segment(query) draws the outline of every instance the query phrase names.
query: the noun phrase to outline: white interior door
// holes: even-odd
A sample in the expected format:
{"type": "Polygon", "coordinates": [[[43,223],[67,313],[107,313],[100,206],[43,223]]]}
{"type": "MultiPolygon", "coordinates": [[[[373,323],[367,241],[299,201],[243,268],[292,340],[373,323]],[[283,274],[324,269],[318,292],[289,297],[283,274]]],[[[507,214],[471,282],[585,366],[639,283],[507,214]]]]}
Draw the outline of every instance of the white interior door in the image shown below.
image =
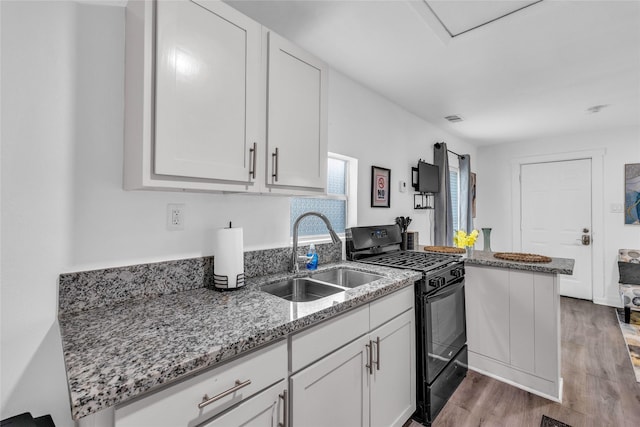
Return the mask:
{"type": "Polygon", "coordinates": [[[527,164],[521,165],[521,233],[522,251],[555,257],[570,258],[576,259],[573,275],[559,275],[559,290],[561,295],[590,300],[593,300],[592,285],[592,277],[591,214],[592,210],[591,201],[591,159],[574,160],[527,164]]]}

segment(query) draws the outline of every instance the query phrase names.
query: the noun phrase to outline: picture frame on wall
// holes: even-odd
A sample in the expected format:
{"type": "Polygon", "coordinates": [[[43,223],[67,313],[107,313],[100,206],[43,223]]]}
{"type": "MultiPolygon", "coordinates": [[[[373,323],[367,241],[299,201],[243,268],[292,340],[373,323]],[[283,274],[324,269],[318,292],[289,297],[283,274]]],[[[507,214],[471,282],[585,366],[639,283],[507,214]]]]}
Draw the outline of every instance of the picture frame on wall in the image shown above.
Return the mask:
{"type": "Polygon", "coordinates": [[[372,170],[371,177],[372,175],[371,192],[371,207],[390,208],[390,178],[391,170],[377,166],[372,166],[372,170]]]}
{"type": "Polygon", "coordinates": [[[635,163],[631,164],[625,164],[625,201],[624,210],[625,224],[630,225],[640,225],[640,163],[635,163]]]}

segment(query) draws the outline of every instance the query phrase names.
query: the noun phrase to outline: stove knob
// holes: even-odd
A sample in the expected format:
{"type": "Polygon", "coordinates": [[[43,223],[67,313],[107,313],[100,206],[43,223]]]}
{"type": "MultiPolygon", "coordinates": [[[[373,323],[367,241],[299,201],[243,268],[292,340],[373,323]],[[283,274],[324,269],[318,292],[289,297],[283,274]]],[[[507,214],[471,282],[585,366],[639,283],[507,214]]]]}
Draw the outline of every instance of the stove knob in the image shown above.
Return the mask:
{"type": "Polygon", "coordinates": [[[436,277],[429,280],[429,286],[434,288],[438,288],[441,286],[441,282],[440,277],[436,277]]]}
{"type": "Polygon", "coordinates": [[[454,278],[459,278],[464,276],[465,272],[463,267],[459,267],[451,270],[451,273],[454,278]]]}

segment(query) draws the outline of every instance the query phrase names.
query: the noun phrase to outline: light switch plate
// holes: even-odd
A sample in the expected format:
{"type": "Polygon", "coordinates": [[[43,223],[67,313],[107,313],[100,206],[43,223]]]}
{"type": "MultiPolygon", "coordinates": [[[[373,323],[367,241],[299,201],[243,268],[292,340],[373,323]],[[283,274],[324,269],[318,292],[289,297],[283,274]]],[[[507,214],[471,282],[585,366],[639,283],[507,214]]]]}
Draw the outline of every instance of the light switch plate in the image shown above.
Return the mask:
{"type": "Polygon", "coordinates": [[[610,206],[610,212],[613,213],[623,213],[623,211],[624,209],[622,204],[616,203],[612,203],[610,206]]]}
{"type": "Polygon", "coordinates": [[[405,193],[407,190],[407,186],[406,181],[400,181],[399,184],[399,190],[401,193],[405,193]]]}

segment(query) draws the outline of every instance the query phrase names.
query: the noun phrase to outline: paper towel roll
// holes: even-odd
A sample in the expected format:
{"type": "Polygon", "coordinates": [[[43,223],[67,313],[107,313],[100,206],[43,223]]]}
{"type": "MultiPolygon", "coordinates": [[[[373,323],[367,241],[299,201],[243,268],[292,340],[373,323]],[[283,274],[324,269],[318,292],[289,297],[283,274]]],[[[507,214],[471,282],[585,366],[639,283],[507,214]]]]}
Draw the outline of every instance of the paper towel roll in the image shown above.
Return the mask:
{"type": "Polygon", "coordinates": [[[217,288],[227,289],[240,287],[244,285],[244,262],[243,239],[243,228],[224,228],[216,230],[214,245],[214,286],[217,288]],[[224,278],[220,276],[226,276],[228,281],[226,284],[224,278]],[[239,281],[237,275],[241,275],[239,281]]]}

